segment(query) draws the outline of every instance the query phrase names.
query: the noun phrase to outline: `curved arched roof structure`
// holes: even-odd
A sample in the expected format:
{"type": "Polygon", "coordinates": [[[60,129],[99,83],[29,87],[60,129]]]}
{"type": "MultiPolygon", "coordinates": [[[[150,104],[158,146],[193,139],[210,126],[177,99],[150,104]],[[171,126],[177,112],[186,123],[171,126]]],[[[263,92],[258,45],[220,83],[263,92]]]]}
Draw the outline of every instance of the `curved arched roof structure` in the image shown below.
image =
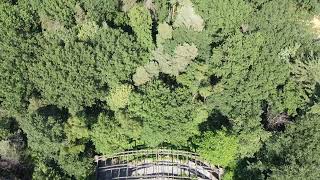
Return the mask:
{"type": "Polygon", "coordinates": [[[96,174],[97,180],[126,179],[206,179],[219,180],[224,170],[211,165],[200,158],[197,154],[184,151],[161,149],[149,149],[147,150],[143,150],[127,151],[111,155],[112,156],[96,156],[95,160],[97,164],[96,169],[96,174]]]}

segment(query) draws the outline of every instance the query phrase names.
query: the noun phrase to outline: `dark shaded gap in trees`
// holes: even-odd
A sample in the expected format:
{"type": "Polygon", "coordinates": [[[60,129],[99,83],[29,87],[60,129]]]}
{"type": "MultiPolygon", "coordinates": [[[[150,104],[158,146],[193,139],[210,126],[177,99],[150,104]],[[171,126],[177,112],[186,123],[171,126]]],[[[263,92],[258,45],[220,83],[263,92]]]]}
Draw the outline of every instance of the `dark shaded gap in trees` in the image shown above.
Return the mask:
{"type": "Polygon", "coordinates": [[[182,87],[182,85],[178,83],[175,77],[174,76],[162,73],[161,74],[160,72],[159,77],[171,90],[175,90],[177,88],[182,87]]]}
{"type": "Polygon", "coordinates": [[[211,75],[209,79],[210,81],[211,86],[214,86],[220,82],[221,78],[222,77],[218,77],[215,75],[211,75]]]}
{"type": "Polygon", "coordinates": [[[18,1],[19,0],[8,0],[7,2],[11,4],[12,5],[17,5],[18,1]]]}
{"type": "Polygon", "coordinates": [[[207,120],[199,125],[199,128],[201,132],[208,131],[216,131],[222,129],[222,127],[227,127],[225,128],[229,129],[233,126],[232,125],[227,117],[224,115],[218,110],[213,110],[209,116],[207,120]]]}
{"type": "Polygon", "coordinates": [[[261,124],[263,125],[264,129],[268,129],[268,106],[269,106],[267,101],[263,101],[261,104],[261,106],[262,112],[260,116],[261,120],[261,124]]]}
{"type": "Polygon", "coordinates": [[[310,98],[309,103],[310,106],[314,105],[314,104],[319,102],[320,98],[319,100],[320,96],[320,84],[318,83],[316,83],[315,86],[314,91],[310,98]]]}
{"type": "MultiPolygon", "coordinates": [[[[210,43],[210,48],[213,49],[219,47],[225,42],[226,38],[222,36],[215,35],[211,38],[213,38],[211,44],[210,43]]],[[[218,30],[221,31],[223,30],[218,30]]]]}
{"type": "Polygon", "coordinates": [[[133,31],[132,27],[126,24],[119,25],[111,21],[104,21],[110,28],[115,29],[120,29],[129,34],[130,35],[134,35],[134,31],[133,31]]]}
{"type": "Polygon", "coordinates": [[[64,120],[68,119],[69,115],[68,110],[65,108],[58,108],[57,106],[53,105],[46,105],[48,106],[41,107],[37,110],[38,114],[46,118],[51,117],[49,116],[56,118],[54,119],[59,119],[64,120]]]}
{"type": "Polygon", "coordinates": [[[104,112],[104,107],[103,109],[105,103],[99,100],[96,100],[94,104],[90,107],[84,107],[83,114],[85,115],[86,119],[86,123],[89,129],[91,129],[92,125],[96,123],[99,115],[100,115],[100,113],[104,112]]]}

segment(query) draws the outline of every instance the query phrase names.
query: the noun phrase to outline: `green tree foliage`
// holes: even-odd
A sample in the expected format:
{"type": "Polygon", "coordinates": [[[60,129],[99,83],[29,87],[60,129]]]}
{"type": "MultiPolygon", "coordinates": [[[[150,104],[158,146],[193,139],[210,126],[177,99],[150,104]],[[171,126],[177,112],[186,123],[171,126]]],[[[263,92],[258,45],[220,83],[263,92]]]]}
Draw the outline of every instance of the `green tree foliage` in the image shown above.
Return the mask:
{"type": "Polygon", "coordinates": [[[246,23],[251,14],[253,10],[248,3],[243,0],[223,0],[209,1],[195,0],[193,2],[200,16],[204,19],[205,23],[205,28],[212,34],[216,33],[224,35],[235,31],[239,29],[241,25],[246,23]]]}
{"type": "Polygon", "coordinates": [[[152,34],[151,30],[152,22],[151,16],[149,12],[144,6],[140,5],[136,5],[130,10],[128,14],[130,22],[130,26],[132,27],[134,31],[137,36],[138,41],[145,47],[151,50],[152,49],[154,45],[153,46],[152,34]]]}
{"type": "Polygon", "coordinates": [[[260,121],[261,121],[261,118],[257,116],[258,117],[250,117],[252,118],[240,116],[239,117],[232,120],[233,126],[233,130],[239,140],[239,145],[238,154],[241,158],[250,157],[248,158],[253,158],[258,151],[263,147],[263,143],[269,139],[271,135],[271,133],[264,130],[262,125],[260,121]],[[250,144],[249,146],[247,145],[250,144]]]}
{"type": "Polygon", "coordinates": [[[204,22],[201,16],[197,15],[194,10],[192,2],[189,0],[178,0],[177,3],[178,1],[177,16],[176,14],[175,20],[173,24],[174,27],[185,27],[188,29],[192,29],[195,31],[202,31],[204,27],[204,22]]]}
{"type": "Polygon", "coordinates": [[[209,66],[207,64],[201,63],[193,63],[188,68],[186,72],[181,74],[177,77],[177,82],[189,88],[190,91],[195,95],[199,95],[205,99],[206,101],[207,97],[208,97],[212,95],[213,91],[213,89],[208,79],[208,70],[209,66]]]}
{"type": "Polygon", "coordinates": [[[310,11],[316,12],[316,13],[320,12],[319,1],[320,0],[295,0],[300,7],[301,5],[301,7],[306,9],[310,11]]]}
{"type": "Polygon", "coordinates": [[[312,94],[316,86],[316,85],[320,83],[320,78],[319,80],[320,74],[319,75],[320,69],[320,63],[319,59],[309,59],[311,60],[303,61],[296,61],[298,62],[292,65],[292,66],[294,78],[297,83],[302,84],[303,89],[309,94],[312,94]]]}
{"type": "Polygon", "coordinates": [[[216,104],[222,104],[219,105],[221,109],[228,114],[232,111],[232,114],[237,116],[241,115],[259,115],[262,100],[274,102],[275,98],[277,102],[274,108],[281,112],[287,110],[290,114],[295,114],[297,108],[302,106],[306,101],[305,97],[290,94],[292,93],[301,91],[298,86],[291,85],[290,74],[289,64],[276,56],[275,59],[270,60],[268,56],[263,57],[262,55],[264,51],[268,52],[268,47],[265,46],[267,40],[260,34],[246,36],[239,34],[230,39],[222,48],[226,50],[215,49],[212,57],[215,68],[213,70],[215,75],[222,78],[215,89],[217,93],[213,95],[214,100],[219,100],[216,104]],[[221,92],[226,93],[231,92],[230,97],[233,97],[230,102],[226,102],[227,99],[221,96],[221,92]],[[287,101],[291,101],[295,103],[284,103],[287,101]],[[267,57],[270,61],[263,59],[267,57]],[[253,95],[255,99],[250,99],[253,95]],[[292,104],[294,107],[288,106],[292,104]],[[220,103],[226,103],[225,105],[220,103]]]}
{"type": "Polygon", "coordinates": [[[138,0],[121,0],[121,2],[122,8],[121,6],[122,10],[122,11],[127,12],[133,7],[136,5],[136,1],[138,0]]]}
{"type": "Polygon", "coordinates": [[[91,38],[96,35],[99,28],[97,24],[94,22],[87,21],[87,22],[82,23],[77,36],[78,36],[79,40],[86,41],[91,40],[89,39],[93,39],[91,38]]]}
{"type": "Polygon", "coordinates": [[[107,98],[107,102],[110,107],[111,110],[116,111],[120,109],[120,108],[124,108],[128,105],[129,97],[130,94],[133,88],[127,85],[119,85],[121,86],[114,87],[114,88],[110,90],[110,93],[107,98]]]}
{"type": "Polygon", "coordinates": [[[117,0],[97,0],[93,1],[89,0],[80,0],[83,6],[83,9],[87,12],[87,16],[89,20],[92,20],[100,23],[105,21],[110,23],[114,22],[118,22],[115,24],[122,24],[122,20],[126,18],[124,18],[124,13],[122,13],[118,11],[119,7],[119,1],[117,0]]]}
{"type": "Polygon", "coordinates": [[[109,117],[107,114],[101,113],[98,118],[98,123],[94,124],[91,132],[91,138],[96,148],[97,152],[107,155],[117,152],[132,148],[135,146],[141,132],[141,128],[139,123],[131,119],[125,115],[121,113],[117,113],[116,118],[109,117]]]}
{"type": "Polygon", "coordinates": [[[1,117],[0,115],[0,140],[4,140],[11,135],[10,130],[11,119],[6,117],[1,117]]]}
{"type": "MultiPolygon", "coordinates": [[[[65,44],[61,45],[59,36],[64,34],[57,34],[52,36],[48,35],[45,39],[41,39],[41,43],[44,47],[40,47],[42,51],[38,59],[35,59],[28,69],[30,81],[33,82],[35,87],[40,91],[42,96],[47,102],[59,105],[61,107],[67,107],[74,113],[81,109],[81,105],[86,105],[90,106],[94,101],[94,99],[99,97],[98,87],[95,86],[94,69],[95,71],[95,60],[91,49],[82,43],[75,42],[75,39],[65,39],[65,44]]],[[[65,32],[64,36],[69,37],[65,32]]]]}
{"type": "Polygon", "coordinates": [[[239,144],[237,137],[233,135],[229,135],[224,131],[219,131],[215,133],[211,132],[206,132],[201,142],[199,142],[198,147],[199,145],[198,150],[201,156],[202,156],[213,164],[224,167],[231,166],[231,167],[235,165],[237,157],[237,155],[239,144]]]}
{"type": "Polygon", "coordinates": [[[168,39],[171,39],[172,37],[172,32],[173,30],[171,26],[166,23],[161,23],[161,25],[160,23],[158,27],[157,42],[157,46],[160,47],[163,42],[168,39]]]}
{"type": "Polygon", "coordinates": [[[175,51],[175,55],[176,56],[172,57],[168,54],[165,54],[160,47],[153,52],[154,60],[158,63],[152,62],[151,62],[146,65],[142,67],[137,68],[136,72],[133,76],[133,80],[137,86],[141,85],[149,81],[150,81],[153,76],[158,76],[159,72],[161,72],[167,74],[176,76],[180,73],[185,71],[188,65],[196,58],[198,54],[198,49],[194,46],[196,45],[190,45],[186,43],[184,44],[176,47],[175,51]]]}
{"type": "Polygon", "coordinates": [[[266,148],[261,161],[265,168],[271,170],[270,179],[288,179],[292,178],[299,179],[316,179],[320,177],[319,171],[317,171],[320,163],[319,160],[320,153],[319,130],[319,115],[317,114],[310,113],[305,116],[301,118],[293,124],[289,125],[283,134],[279,134],[275,136],[266,144],[266,148]]]}
{"type": "MultiPolygon", "coordinates": [[[[295,71],[291,62],[297,63],[302,60],[298,58],[301,54],[303,58],[303,49],[309,48],[311,41],[307,32],[305,32],[299,18],[304,18],[303,14],[298,18],[298,8],[289,1],[271,1],[260,6],[260,10],[254,13],[250,10],[244,10],[241,12],[252,12],[246,15],[248,17],[244,18],[239,15],[234,18],[240,18],[238,23],[248,23],[247,27],[243,25],[239,24],[235,27],[226,28],[229,32],[236,31],[232,36],[225,38],[222,45],[213,49],[212,58],[210,65],[210,72],[218,80],[214,83],[212,96],[207,98],[211,103],[216,105],[219,110],[229,117],[235,132],[239,134],[240,142],[252,144],[250,146],[240,149],[241,157],[254,157],[254,154],[262,147],[262,143],[267,140],[271,135],[264,131],[261,122],[262,105],[266,102],[272,108],[275,113],[285,112],[293,116],[297,114],[297,110],[305,107],[309,100],[308,94],[293,75],[295,71]],[[255,16],[252,20],[246,19],[250,16],[255,16]],[[255,33],[249,31],[256,29],[255,33]],[[288,9],[284,13],[283,9],[288,9]],[[266,20],[267,15],[270,19],[266,20]]],[[[240,6],[235,8],[251,7],[248,5],[240,6]]]]}
{"type": "Polygon", "coordinates": [[[74,0],[67,1],[61,0],[51,0],[47,1],[37,0],[36,1],[32,1],[31,3],[34,9],[38,12],[39,16],[46,16],[48,19],[56,21],[62,23],[62,26],[70,27],[74,22],[73,20],[74,9],[76,5],[76,1],[74,0]]]}
{"type": "Polygon", "coordinates": [[[187,145],[187,141],[191,136],[199,134],[199,130],[197,126],[208,118],[208,113],[202,104],[193,100],[192,94],[185,88],[179,88],[172,91],[170,88],[160,81],[155,81],[154,83],[142,87],[143,94],[133,93],[130,98],[128,110],[129,110],[130,116],[142,120],[143,128],[141,137],[141,141],[153,147],[165,142],[175,145],[187,145]]]}
{"type": "Polygon", "coordinates": [[[97,62],[96,63],[97,67],[98,79],[103,84],[107,83],[109,87],[117,86],[120,82],[130,81],[131,77],[135,70],[138,66],[144,64],[149,58],[149,53],[142,48],[134,39],[131,35],[120,30],[109,28],[111,27],[104,27],[97,36],[93,39],[96,49],[97,62]],[[115,43],[118,46],[114,46],[115,43]]]}
{"type": "Polygon", "coordinates": [[[16,148],[11,144],[10,145],[10,141],[6,140],[2,140],[1,142],[0,140],[0,155],[2,160],[6,160],[17,161],[15,162],[19,161],[20,157],[19,153],[18,153],[16,148]]]}
{"type": "Polygon", "coordinates": [[[160,23],[167,21],[168,19],[170,8],[170,1],[168,0],[154,0],[154,3],[156,7],[156,11],[158,22],[162,22],[160,23]]]}
{"type": "Polygon", "coordinates": [[[85,121],[85,117],[80,117],[74,116],[76,117],[70,117],[67,121],[64,126],[64,132],[66,135],[67,147],[64,148],[65,151],[74,154],[76,154],[84,151],[85,145],[84,145],[89,138],[89,131],[86,125],[85,121]]]}
{"type": "Polygon", "coordinates": [[[214,132],[205,132],[200,142],[197,143],[198,146],[197,150],[201,156],[207,160],[211,163],[217,165],[220,169],[222,166],[224,170],[223,179],[229,180],[233,179],[233,170],[236,164],[237,159],[239,158],[238,154],[239,144],[239,140],[236,136],[228,134],[225,129],[214,132]]]}
{"type": "MultiPolygon", "coordinates": [[[[216,41],[212,39],[209,35],[208,31],[204,31],[198,32],[184,28],[182,27],[183,28],[177,27],[179,28],[175,28],[172,32],[172,38],[169,39],[164,42],[163,43],[163,47],[165,52],[172,54],[177,46],[184,43],[193,44],[198,48],[198,55],[199,53],[198,59],[205,62],[207,61],[208,62],[212,53],[212,45],[213,41],[216,41]]],[[[216,40],[218,41],[219,39],[216,40]]]]}
{"type": "Polygon", "coordinates": [[[132,39],[128,34],[124,34],[117,30],[114,30],[108,27],[98,28],[96,24],[87,22],[80,27],[79,34],[75,35],[76,31],[72,29],[66,31],[55,33],[49,33],[38,40],[41,45],[41,53],[39,53],[39,58],[35,59],[29,67],[29,77],[38,91],[40,91],[43,98],[49,103],[57,104],[60,107],[68,107],[71,113],[75,113],[80,110],[83,105],[87,106],[91,106],[96,99],[101,99],[106,94],[103,90],[107,83],[111,87],[121,81],[128,80],[133,70],[147,55],[143,50],[138,50],[139,46],[133,47],[129,43],[133,44],[132,39]],[[78,38],[89,41],[95,45],[89,46],[86,42],[78,41],[78,38]],[[140,52],[145,55],[139,56],[140,52]],[[113,43],[118,44],[116,48],[113,43]]]}
{"type": "Polygon", "coordinates": [[[44,180],[55,179],[60,180],[65,179],[69,179],[71,178],[67,177],[56,170],[55,169],[40,161],[35,163],[36,167],[35,165],[34,171],[32,175],[32,179],[39,180],[41,180],[46,179],[44,180]]]}
{"type": "Polygon", "coordinates": [[[154,76],[158,76],[159,74],[159,69],[158,64],[154,63],[155,62],[151,62],[147,64],[148,65],[138,67],[136,70],[136,72],[133,76],[133,81],[134,81],[136,86],[142,85],[146,83],[151,80],[154,76]]]}
{"type": "MultiPolygon", "coordinates": [[[[66,151],[65,148],[71,149],[70,144],[75,137],[75,133],[76,134],[82,133],[82,138],[89,136],[87,135],[83,136],[85,133],[80,126],[81,131],[79,131],[79,119],[73,118],[68,120],[67,124],[64,123],[63,116],[51,116],[50,113],[61,114],[61,112],[53,107],[47,107],[47,109],[38,111],[40,112],[30,114],[26,117],[20,120],[20,124],[23,131],[27,134],[28,142],[28,146],[31,150],[33,158],[37,161],[48,162],[54,162],[59,166],[51,166],[48,164],[44,167],[36,170],[39,176],[47,171],[52,168],[59,174],[71,177],[82,178],[88,176],[91,166],[87,158],[82,158],[78,156],[79,151],[66,151]]],[[[81,136],[76,135],[77,140],[81,139],[81,136]]]]}
{"type": "Polygon", "coordinates": [[[9,3],[1,1],[0,6],[1,15],[0,16],[0,39],[1,43],[0,48],[1,51],[0,56],[0,64],[1,62],[0,71],[0,84],[1,88],[0,93],[0,105],[7,110],[11,109],[12,111],[16,111],[24,105],[23,100],[23,95],[27,92],[26,85],[26,77],[24,76],[26,68],[24,64],[28,59],[34,57],[32,56],[34,40],[32,36],[35,31],[36,33],[37,20],[35,15],[34,15],[30,6],[22,4],[22,3],[12,7],[9,3]]]}
{"type": "Polygon", "coordinates": [[[184,72],[188,65],[192,63],[190,62],[196,58],[198,54],[198,50],[195,45],[183,44],[184,45],[177,46],[175,50],[175,57],[170,61],[172,62],[168,62],[161,58],[161,54],[159,54],[155,53],[154,58],[158,61],[159,65],[161,71],[167,74],[171,74],[177,76],[180,72],[184,72]]]}
{"type": "Polygon", "coordinates": [[[211,70],[215,71],[215,75],[222,79],[214,86],[212,96],[209,97],[209,101],[214,101],[214,104],[218,106],[221,111],[229,116],[236,132],[239,133],[239,137],[241,145],[239,150],[242,157],[253,157],[256,152],[262,147],[262,143],[270,137],[262,128],[260,115],[261,113],[261,104],[265,101],[272,102],[272,107],[279,112],[288,111],[289,113],[296,114],[296,109],[303,106],[307,101],[306,96],[298,86],[295,86],[293,81],[289,79],[290,75],[289,64],[280,60],[272,62],[269,62],[262,55],[266,44],[264,38],[260,34],[254,35],[246,35],[239,34],[232,37],[231,44],[227,41],[224,45],[227,51],[214,50],[212,58],[217,69],[213,68],[211,70]],[[284,86],[280,92],[278,88],[284,86]],[[226,94],[231,99],[225,98],[226,94]],[[245,144],[250,144],[250,146],[245,146],[245,144]],[[293,94],[297,92],[301,92],[298,94],[293,94]]]}

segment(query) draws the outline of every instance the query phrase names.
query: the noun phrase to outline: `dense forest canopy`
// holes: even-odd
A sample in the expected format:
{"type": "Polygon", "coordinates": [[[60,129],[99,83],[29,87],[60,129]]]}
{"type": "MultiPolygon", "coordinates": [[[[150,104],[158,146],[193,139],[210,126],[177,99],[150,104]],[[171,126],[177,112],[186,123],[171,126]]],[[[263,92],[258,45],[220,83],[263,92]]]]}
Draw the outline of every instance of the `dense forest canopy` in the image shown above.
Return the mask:
{"type": "Polygon", "coordinates": [[[320,0],[30,0],[0,0],[0,179],[86,179],[94,176],[93,156],[97,154],[109,155],[124,150],[161,147],[186,150],[199,153],[203,158],[225,170],[224,179],[320,179],[320,4],[320,0]]]}

